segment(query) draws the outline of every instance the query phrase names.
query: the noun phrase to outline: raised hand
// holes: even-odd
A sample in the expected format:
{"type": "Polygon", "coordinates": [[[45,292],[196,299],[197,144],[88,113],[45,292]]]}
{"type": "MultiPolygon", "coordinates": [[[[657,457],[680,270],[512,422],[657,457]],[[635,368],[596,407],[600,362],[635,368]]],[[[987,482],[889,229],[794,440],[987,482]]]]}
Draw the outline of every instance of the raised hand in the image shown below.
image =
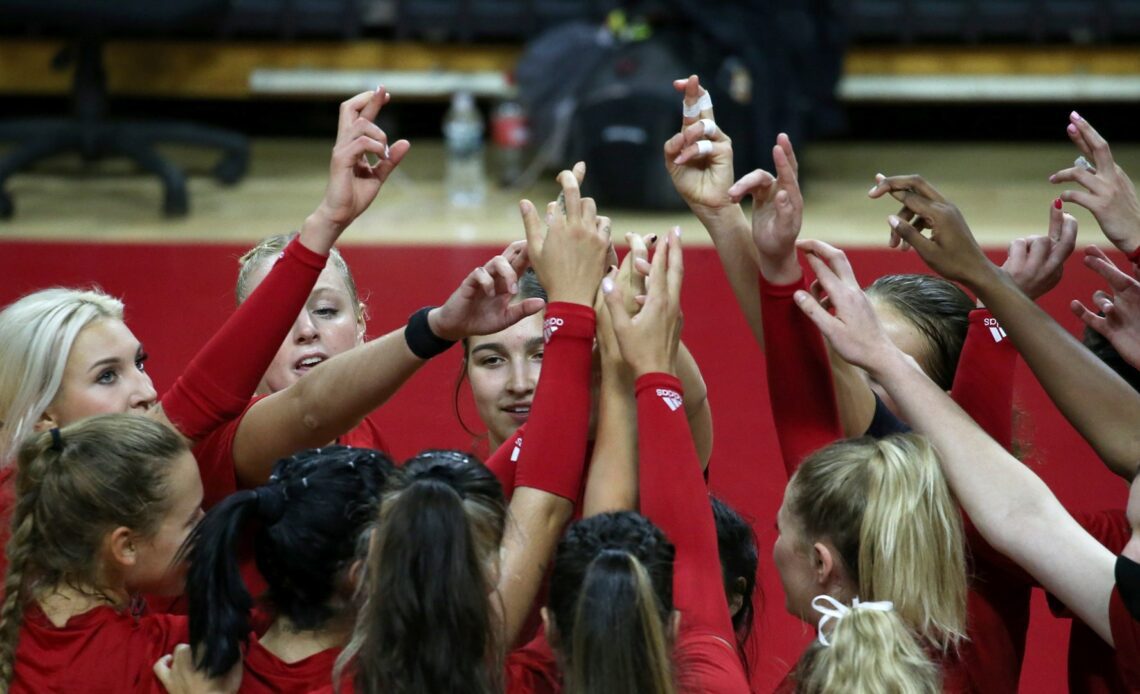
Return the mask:
{"type": "Polygon", "coordinates": [[[1085,120],[1075,111],[1070,114],[1070,123],[1067,127],[1067,134],[1092,168],[1078,165],[1058,171],[1049,177],[1051,183],[1075,182],[1086,190],[1065,190],[1059,197],[1088,209],[1095,217],[1105,235],[1117,248],[1130,255],[1140,248],[1140,206],[1134,185],[1123,169],[1115,162],[1107,141],[1085,120]]]}
{"type": "Polygon", "coordinates": [[[609,314],[622,356],[636,376],[657,372],[675,373],[678,348],[682,323],[680,297],[683,274],[683,260],[679,228],[675,227],[669,234],[660,236],[657,241],[648,278],[644,304],[636,315],[630,316],[625,307],[626,288],[619,286],[616,280],[617,270],[612,271],[602,280],[602,288],[609,314]]]}
{"type": "Polygon", "coordinates": [[[518,278],[528,264],[527,241],[516,241],[509,245],[504,251],[470,273],[442,306],[433,309],[428,315],[429,326],[434,334],[443,339],[455,341],[469,336],[495,333],[544,308],[542,299],[532,298],[517,302],[512,301],[518,292],[518,278]]]}
{"type": "Polygon", "coordinates": [[[981,250],[961,213],[955,205],[944,198],[919,175],[882,177],[868,195],[875,199],[888,193],[903,204],[910,214],[901,216],[890,215],[888,221],[894,235],[911,245],[933,270],[948,279],[961,282],[971,287],[994,267],[981,250]],[[918,227],[930,228],[932,232],[929,238],[920,233],[918,227]]]}
{"type": "Polygon", "coordinates": [[[1099,315],[1078,300],[1071,301],[1070,308],[1084,323],[1107,339],[1125,360],[1136,368],[1140,368],[1140,281],[1118,269],[1100,248],[1089,246],[1085,251],[1084,264],[1102,276],[1108,284],[1111,293],[1099,290],[1093,294],[1092,304],[1103,315],[1099,315]]]}
{"type": "Polygon", "coordinates": [[[741,178],[727,191],[735,203],[750,193],[753,199],[752,218],[752,237],[759,253],[760,270],[768,281],[777,284],[787,284],[798,279],[802,271],[796,259],[795,244],[802,225],[803,199],[798,183],[798,164],[790,140],[786,134],[780,133],[772,152],[777,174],[774,178],[768,171],[757,169],[741,178]]]}
{"type": "Polygon", "coordinates": [[[324,198],[314,214],[331,233],[338,234],[361,214],[375,198],[386,179],[401,161],[411,147],[407,140],[401,140],[389,145],[387,135],[374,121],[381,109],[391,97],[382,86],[376,90],[359,94],[342,103],[340,107],[337,139],[332,154],[329,179],[324,198]],[[376,157],[377,163],[371,164],[368,155],[376,157]]]}
{"type": "MultiPolygon", "coordinates": [[[[698,217],[710,215],[733,203],[727,192],[734,180],[732,141],[715,123],[713,109],[710,105],[692,116],[683,116],[681,130],[664,144],[665,165],[677,191],[698,217]]],[[[674,88],[684,95],[683,105],[686,109],[696,108],[707,94],[695,74],[686,79],[673,81],[674,88]]]]}
{"type": "Polygon", "coordinates": [[[1062,212],[1059,198],[1050,208],[1049,231],[1047,237],[1038,235],[1016,239],[1010,244],[1007,259],[1002,267],[1028,297],[1035,300],[1055,287],[1062,277],[1064,263],[1074,249],[1077,235],[1077,220],[1072,216],[1062,212]]]}
{"type": "MultiPolygon", "coordinates": [[[[625,238],[629,249],[621,261],[620,266],[611,265],[608,269],[608,273],[612,273],[616,266],[616,273],[613,277],[615,284],[622,288],[623,307],[627,315],[632,316],[637,314],[646,298],[646,279],[651,269],[648,259],[648,245],[657,243],[657,235],[648,235],[644,238],[634,233],[626,233],[625,238]]],[[[597,341],[603,365],[624,370],[629,369],[621,354],[608,309],[605,304],[605,292],[600,284],[594,302],[597,319],[597,341]]]]}
{"type": "Polygon", "coordinates": [[[580,175],[565,169],[556,177],[562,187],[561,202],[549,202],[546,212],[546,226],[540,220],[535,206],[528,200],[520,201],[520,209],[526,230],[530,260],[551,301],[560,301],[592,306],[599,282],[604,272],[610,245],[610,228],[607,218],[597,216],[595,201],[591,198],[582,198],[579,189],[580,175]]]}
{"type": "Polygon", "coordinates": [[[798,289],[793,298],[799,307],[817,326],[836,352],[847,362],[872,372],[878,361],[890,355],[897,356],[898,351],[883,329],[868,299],[859,285],[849,262],[842,251],[823,242],[812,240],[801,240],[796,245],[803,251],[834,313],[830,313],[812,293],[798,289]]]}

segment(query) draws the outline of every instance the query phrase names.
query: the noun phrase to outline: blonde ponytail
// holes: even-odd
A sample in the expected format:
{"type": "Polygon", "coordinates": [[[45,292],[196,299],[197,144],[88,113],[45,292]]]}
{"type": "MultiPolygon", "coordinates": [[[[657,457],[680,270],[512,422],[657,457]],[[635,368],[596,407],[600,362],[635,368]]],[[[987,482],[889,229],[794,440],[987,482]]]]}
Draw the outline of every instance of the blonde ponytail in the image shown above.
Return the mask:
{"type": "Polygon", "coordinates": [[[828,639],[829,645],[815,644],[805,652],[797,668],[796,678],[798,694],[938,694],[941,690],[941,676],[938,668],[930,659],[898,613],[892,610],[866,609],[855,607],[833,622],[828,639]]]}
{"type": "Polygon", "coordinates": [[[809,456],[789,482],[786,498],[787,508],[802,527],[807,542],[827,537],[837,548],[844,568],[852,578],[862,600],[892,600],[899,616],[929,648],[942,653],[953,649],[964,639],[966,618],[966,564],[961,517],[931,446],[922,436],[909,434],[877,439],[865,438],[838,442],[809,456]]]}

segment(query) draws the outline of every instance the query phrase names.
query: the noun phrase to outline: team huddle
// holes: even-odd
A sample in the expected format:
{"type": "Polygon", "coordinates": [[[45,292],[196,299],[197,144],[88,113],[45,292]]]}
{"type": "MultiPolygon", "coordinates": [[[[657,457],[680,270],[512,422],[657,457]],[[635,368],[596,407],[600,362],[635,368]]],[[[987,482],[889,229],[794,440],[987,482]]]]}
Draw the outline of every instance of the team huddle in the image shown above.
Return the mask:
{"type": "Polygon", "coordinates": [[[519,204],[525,236],[471,272],[443,302],[416,312],[397,330],[365,342],[365,312],[350,269],[333,244],[374,199],[411,147],[374,123],[390,96],[382,87],[342,103],[324,199],[296,233],[267,238],[241,257],[236,309],[163,395],[145,371],[146,352],[125,323],[123,302],[98,290],[48,288],[26,295],[0,311],[0,503],[6,548],[0,628],[0,689],[13,692],[287,692],[730,693],[752,691],[753,596],[758,571],[778,573],[788,611],[818,634],[780,683],[777,692],[1009,692],[1018,690],[1034,586],[1075,617],[1069,648],[1093,655],[1069,679],[1076,691],[1140,690],[1140,490],[1122,508],[1071,516],[1039,477],[1013,455],[1013,363],[1020,354],[1055,404],[1111,470],[1131,482],[1140,467],[1140,372],[1140,202],[1105,140],[1074,111],[1066,130],[1081,157],[1050,180],[1074,184],[1049,206],[1048,234],[1015,240],[1000,268],[982,253],[960,211],[921,176],[877,176],[868,196],[902,205],[889,219],[890,245],[913,248],[934,274],[886,275],[861,288],[843,251],[800,235],[804,205],[792,142],[781,134],[772,150],[774,169],[734,176],[732,142],[715,121],[711,99],[695,76],[673,83],[683,100],[682,127],[663,147],[674,186],[711,237],[743,315],[761,348],[786,481],[775,524],[780,532],[770,557],[761,557],[750,522],[707,490],[713,421],[699,365],[680,339],[684,261],[681,227],[615,244],[610,220],[579,190],[588,173],[582,163],[560,173],[556,201],[519,204]],[[489,448],[484,460],[468,451],[431,449],[397,462],[369,414],[382,407],[424,364],[457,344],[489,448]],[[1077,225],[1064,202],[1090,209],[1106,237],[1134,263],[1127,273],[1091,245],[1084,261],[1109,287],[1071,309],[1089,327],[1084,345],[1035,304],[1055,286],[1076,243],[1077,225]]]}

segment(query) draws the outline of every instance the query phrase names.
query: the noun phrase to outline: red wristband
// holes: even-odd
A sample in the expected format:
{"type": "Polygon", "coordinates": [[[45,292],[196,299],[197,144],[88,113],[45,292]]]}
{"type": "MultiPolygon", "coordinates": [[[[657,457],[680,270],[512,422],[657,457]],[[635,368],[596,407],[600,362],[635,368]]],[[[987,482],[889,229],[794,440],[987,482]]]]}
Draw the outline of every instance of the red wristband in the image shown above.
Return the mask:
{"type": "Polygon", "coordinates": [[[546,305],[544,324],[544,340],[548,345],[555,336],[593,339],[596,327],[596,316],[593,308],[580,304],[565,302],[553,302],[546,305]]]}
{"type": "Polygon", "coordinates": [[[677,411],[683,404],[683,389],[680,379],[670,374],[662,372],[651,372],[638,377],[635,383],[635,397],[639,397],[644,390],[653,389],[658,397],[673,411],[677,411]]]}

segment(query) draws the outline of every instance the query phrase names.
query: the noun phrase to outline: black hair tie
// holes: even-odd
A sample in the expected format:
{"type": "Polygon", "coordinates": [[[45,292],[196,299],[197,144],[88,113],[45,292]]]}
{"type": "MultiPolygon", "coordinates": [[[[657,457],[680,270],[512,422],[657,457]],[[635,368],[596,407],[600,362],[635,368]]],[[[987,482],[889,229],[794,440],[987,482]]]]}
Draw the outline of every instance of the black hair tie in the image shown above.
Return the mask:
{"type": "Polygon", "coordinates": [[[258,516],[267,524],[274,524],[283,517],[287,500],[287,496],[284,485],[278,483],[259,487],[255,491],[258,516]]]}
{"type": "Polygon", "coordinates": [[[64,447],[61,433],[59,427],[54,427],[49,431],[52,439],[51,450],[58,452],[62,452],[64,447]]]}

